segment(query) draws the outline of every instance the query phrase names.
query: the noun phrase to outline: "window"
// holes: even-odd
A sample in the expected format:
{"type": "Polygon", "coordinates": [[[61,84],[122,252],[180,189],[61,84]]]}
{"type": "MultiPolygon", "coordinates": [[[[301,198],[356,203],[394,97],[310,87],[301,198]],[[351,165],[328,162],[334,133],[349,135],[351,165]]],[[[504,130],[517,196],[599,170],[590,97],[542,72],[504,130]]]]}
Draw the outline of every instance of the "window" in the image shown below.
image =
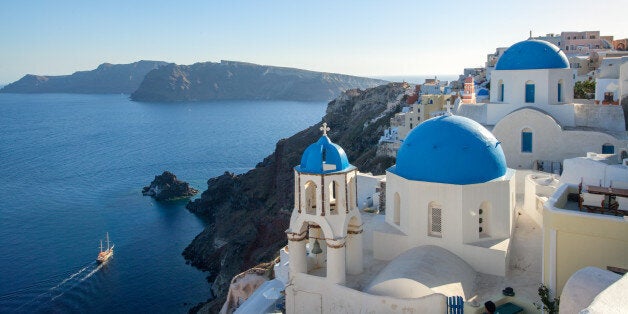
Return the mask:
{"type": "Polygon", "coordinates": [[[535,87],[534,82],[530,81],[527,81],[525,87],[525,102],[528,103],[534,103],[535,99],[535,87]]]}
{"type": "Polygon", "coordinates": [[[429,206],[429,215],[428,220],[429,218],[428,234],[429,236],[438,237],[442,237],[442,206],[433,202],[431,202],[429,206]]]}
{"type": "Polygon", "coordinates": [[[503,102],[504,100],[504,84],[502,80],[500,80],[498,84],[499,85],[498,94],[498,101],[503,102]]]}
{"type": "Polygon", "coordinates": [[[522,131],[521,138],[521,152],[526,153],[530,153],[532,152],[533,144],[533,134],[531,130],[526,128],[522,131]]]}
{"type": "Polygon", "coordinates": [[[558,83],[557,88],[557,101],[559,102],[563,102],[563,92],[562,90],[563,82],[561,79],[558,83]]]}
{"type": "Polygon", "coordinates": [[[602,154],[614,154],[614,146],[611,144],[607,143],[602,146],[602,154]]]}
{"type": "Polygon", "coordinates": [[[329,185],[329,198],[330,214],[334,215],[338,213],[338,209],[339,203],[337,199],[338,187],[338,183],[335,181],[331,181],[329,185]]]}

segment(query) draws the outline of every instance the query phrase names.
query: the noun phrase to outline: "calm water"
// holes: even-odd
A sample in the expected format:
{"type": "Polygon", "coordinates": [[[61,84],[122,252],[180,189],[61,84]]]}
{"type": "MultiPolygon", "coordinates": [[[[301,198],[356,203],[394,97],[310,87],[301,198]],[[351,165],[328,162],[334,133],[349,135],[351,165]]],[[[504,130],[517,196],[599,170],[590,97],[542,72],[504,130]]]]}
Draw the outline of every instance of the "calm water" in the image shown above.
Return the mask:
{"type": "Polygon", "coordinates": [[[203,228],[203,222],[184,208],[185,202],[161,204],[141,195],[141,188],[164,170],[170,170],[202,191],[206,186],[206,180],[225,171],[245,172],[273,151],[275,142],[321,120],[327,104],[288,102],[226,102],[163,104],[133,103],[124,95],[66,95],[62,94],[30,95],[0,94],[0,262],[0,312],[144,312],[167,313],[186,312],[193,305],[208,298],[211,292],[205,274],[186,264],[180,253],[203,228]],[[115,257],[101,268],[95,264],[99,241],[107,230],[116,246],[115,257]]]}

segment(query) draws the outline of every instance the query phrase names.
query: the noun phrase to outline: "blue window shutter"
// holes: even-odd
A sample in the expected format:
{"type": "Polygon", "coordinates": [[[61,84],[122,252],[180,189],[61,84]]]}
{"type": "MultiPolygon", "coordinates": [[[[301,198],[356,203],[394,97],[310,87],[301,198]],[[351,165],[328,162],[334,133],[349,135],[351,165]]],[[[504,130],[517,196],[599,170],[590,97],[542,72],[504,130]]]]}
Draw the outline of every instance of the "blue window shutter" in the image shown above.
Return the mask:
{"type": "Polygon", "coordinates": [[[499,101],[503,102],[504,100],[504,84],[501,84],[500,87],[501,91],[500,89],[501,94],[500,92],[500,97],[499,101]]]}
{"type": "Polygon", "coordinates": [[[524,152],[532,152],[532,136],[533,136],[532,132],[522,132],[522,146],[521,151],[524,152]]]}
{"type": "Polygon", "coordinates": [[[525,102],[528,103],[534,103],[535,93],[535,85],[533,84],[526,84],[525,87],[525,102]]]}
{"type": "Polygon", "coordinates": [[[560,83],[558,83],[558,92],[557,90],[558,98],[558,102],[562,102],[563,101],[562,96],[562,84],[560,83]]]}
{"type": "Polygon", "coordinates": [[[612,145],[603,145],[602,148],[602,154],[614,154],[614,146],[612,145]]]}

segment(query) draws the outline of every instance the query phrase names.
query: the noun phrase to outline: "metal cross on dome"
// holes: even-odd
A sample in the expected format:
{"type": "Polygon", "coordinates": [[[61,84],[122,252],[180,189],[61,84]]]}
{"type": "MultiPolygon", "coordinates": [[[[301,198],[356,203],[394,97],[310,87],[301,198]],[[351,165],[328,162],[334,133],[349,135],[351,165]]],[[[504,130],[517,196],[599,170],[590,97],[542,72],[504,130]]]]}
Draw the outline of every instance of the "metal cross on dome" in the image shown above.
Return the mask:
{"type": "Polygon", "coordinates": [[[325,121],[322,125],[322,127],[318,128],[323,132],[323,136],[327,136],[327,131],[330,131],[330,129],[331,128],[327,127],[327,123],[325,121]]]}

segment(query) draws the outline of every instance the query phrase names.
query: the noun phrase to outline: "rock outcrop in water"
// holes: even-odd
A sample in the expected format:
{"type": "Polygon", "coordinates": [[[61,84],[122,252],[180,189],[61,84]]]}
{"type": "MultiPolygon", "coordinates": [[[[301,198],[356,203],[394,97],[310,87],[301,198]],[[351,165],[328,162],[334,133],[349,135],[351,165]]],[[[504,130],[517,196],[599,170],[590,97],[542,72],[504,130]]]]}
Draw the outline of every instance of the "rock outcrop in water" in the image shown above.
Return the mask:
{"type": "Polygon", "coordinates": [[[6,86],[0,90],[3,93],[71,93],[94,94],[129,94],[137,89],[147,73],[167,63],[159,61],[140,61],[130,64],[114,64],[104,63],[100,65],[96,69],[89,71],[80,71],[70,75],[54,76],[45,76],[28,74],[17,81],[6,86]]]}
{"type": "MultiPolygon", "coordinates": [[[[233,276],[261,262],[272,260],[287,242],[285,232],[288,227],[293,204],[294,182],[293,167],[300,163],[300,158],[305,148],[321,136],[319,123],[277,143],[274,153],[267,157],[252,170],[244,174],[238,175],[227,173],[209,180],[207,189],[200,198],[188,203],[187,207],[190,211],[206,218],[208,225],[183,252],[184,257],[195,266],[210,273],[208,280],[213,282],[212,290],[216,298],[201,308],[202,312],[217,312],[223,304],[233,276]]],[[[382,173],[395,162],[393,158],[376,156],[377,143],[390,118],[400,109],[400,96],[408,85],[391,83],[366,90],[349,90],[329,103],[324,120],[332,130],[328,133],[330,138],[345,149],[351,163],[364,172],[382,173]]]]}
{"type": "Polygon", "coordinates": [[[146,196],[151,196],[158,201],[170,201],[184,198],[188,198],[198,193],[199,191],[189,186],[189,183],[178,180],[174,174],[168,171],[164,171],[161,175],[157,175],[150,185],[143,188],[142,194],[146,196]]]}
{"type": "Polygon", "coordinates": [[[222,61],[218,63],[207,62],[190,65],[181,65],[171,64],[152,71],[148,73],[139,88],[131,96],[131,100],[140,101],[171,102],[217,100],[284,100],[307,101],[327,101],[336,97],[343,91],[354,88],[367,88],[386,83],[381,80],[338,74],[317,72],[290,68],[278,67],[231,61],[222,61]]]}

